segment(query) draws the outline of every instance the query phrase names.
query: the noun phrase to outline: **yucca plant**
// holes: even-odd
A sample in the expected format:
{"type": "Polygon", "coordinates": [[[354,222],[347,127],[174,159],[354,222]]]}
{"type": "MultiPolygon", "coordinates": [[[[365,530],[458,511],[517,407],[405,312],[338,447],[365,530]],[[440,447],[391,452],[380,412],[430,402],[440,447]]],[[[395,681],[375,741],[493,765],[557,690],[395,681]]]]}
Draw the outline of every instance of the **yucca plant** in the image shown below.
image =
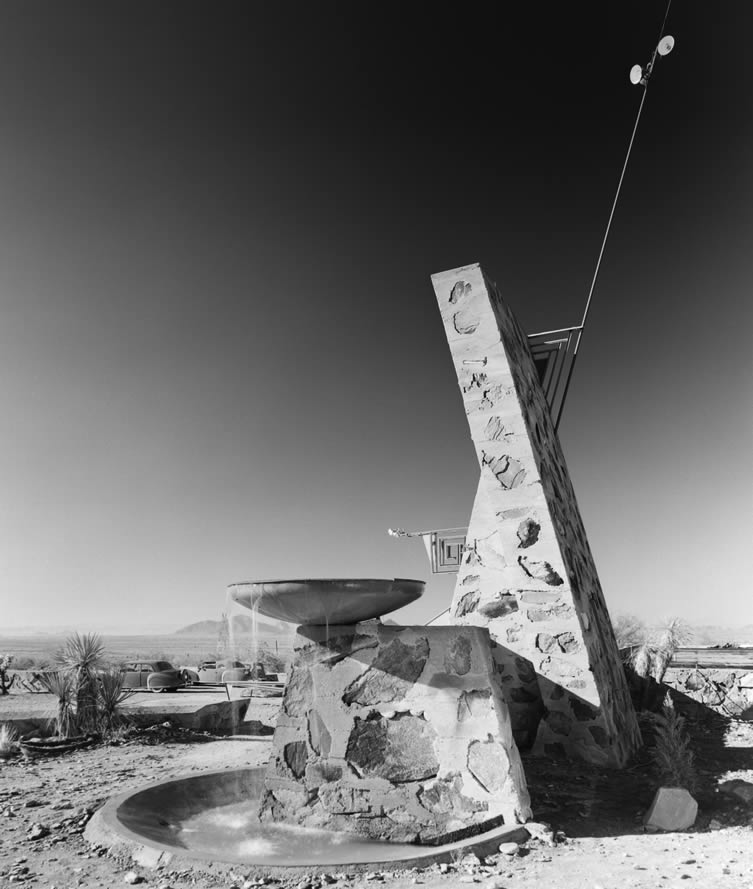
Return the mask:
{"type": "Polygon", "coordinates": [[[98,732],[98,668],[103,664],[104,645],[98,634],[82,634],[75,633],[67,639],[64,647],[56,656],[56,661],[70,674],[74,691],[75,707],[75,721],[79,732],[98,732]]]}
{"type": "Polygon", "coordinates": [[[57,714],[53,721],[57,735],[62,739],[68,738],[76,733],[76,715],[74,707],[75,691],[73,680],[70,673],[63,671],[52,671],[39,674],[38,680],[45,690],[57,698],[57,714]]]}
{"type": "Polygon", "coordinates": [[[651,757],[661,780],[666,787],[683,787],[692,793],[696,789],[698,781],[693,752],[690,746],[690,742],[684,728],[684,719],[677,712],[668,693],[662,711],[653,715],[656,742],[651,751],[651,757]]]}
{"type": "Polygon", "coordinates": [[[99,731],[103,734],[111,735],[126,721],[121,710],[121,704],[136,691],[135,690],[124,688],[124,674],[116,668],[111,668],[99,675],[97,689],[97,701],[98,725],[99,731]]]}

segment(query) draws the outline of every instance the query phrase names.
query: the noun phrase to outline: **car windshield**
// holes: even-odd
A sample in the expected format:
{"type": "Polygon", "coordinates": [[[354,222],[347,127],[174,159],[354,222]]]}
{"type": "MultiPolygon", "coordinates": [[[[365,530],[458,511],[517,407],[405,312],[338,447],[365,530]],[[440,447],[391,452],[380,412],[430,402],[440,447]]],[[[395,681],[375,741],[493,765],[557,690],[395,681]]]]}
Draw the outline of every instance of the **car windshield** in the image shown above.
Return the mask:
{"type": "Polygon", "coordinates": [[[157,670],[162,671],[171,670],[173,669],[172,665],[168,662],[164,661],[155,662],[154,667],[157,670]]]}

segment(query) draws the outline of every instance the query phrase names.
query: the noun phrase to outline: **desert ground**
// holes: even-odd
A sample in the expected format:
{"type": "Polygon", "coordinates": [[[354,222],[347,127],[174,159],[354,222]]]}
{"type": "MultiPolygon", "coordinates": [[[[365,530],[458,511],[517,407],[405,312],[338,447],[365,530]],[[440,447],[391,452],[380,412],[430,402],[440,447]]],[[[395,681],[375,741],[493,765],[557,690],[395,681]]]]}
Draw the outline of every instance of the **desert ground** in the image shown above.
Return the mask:
{"type": "MultiPolygon", "coordinates": [[[[206,770],[264,764],[270,752],[270,736],[222,737],[166,724],[132,731],[123,739],[52,759],[29,760],[20,755],[0,765],[0,886],[26,884],[53,889],[103,889],[135,882],[158,889],[197,887],[250,888],[257,885],[316,889],[320,886],[367,887],[381,882],[396,887],[448,887],[464,883],[499,889],[596,889],[694,886],[724,889],[753,889],[753,804],[719,789],[721,782],[736,778],[753,783],[753,723],[728,720],[701,709],[685,714],[700,777],[698,819],[690,831],[679,833],[647,833],[641,823],[657,785],[648,756],[643,752],[629,769],[617,771],[523,756],[536,821],[550,825],[553,833],[524,843],[511,855],[499,854],[481,861],[470,855],[449,864],[407,870],[317,873],[294,867],[272,877],[239,865],[150,870],[106,849],[90,846],[83,834],[88,819],[111,795],[155,781],[206,770]]],[[[0,722],[24,708],[23,694],[0,697],[0,722]]],[[[253,703],[263,724],[274,720],[274,707],[268,702],[253,703]]],[[[163,703],[171,696],[152,696],[163,703]]]]}

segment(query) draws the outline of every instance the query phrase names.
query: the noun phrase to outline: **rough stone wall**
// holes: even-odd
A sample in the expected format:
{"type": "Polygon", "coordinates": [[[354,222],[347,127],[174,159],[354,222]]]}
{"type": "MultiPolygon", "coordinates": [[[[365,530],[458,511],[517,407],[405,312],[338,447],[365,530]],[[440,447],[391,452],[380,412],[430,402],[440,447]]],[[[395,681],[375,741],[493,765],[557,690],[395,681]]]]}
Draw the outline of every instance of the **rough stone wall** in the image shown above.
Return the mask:
{"type": "Polygon", "coordinates": [[[503,695],[495,681],[488,631],[480,628],[387,626],[372,621],[352,626],[299,629],[299,648],[288,680],[274,736],[260,812],[260,819],[348,832],[372,838],[403,842],[440,843],[481,829],[485,824],[522,822],[531,816],[528,794],[503,695]]]}
{"type": "Polygon", "coordinates": [[[664,683],[691,698],[723,715],[742,720],[753,720],[753,671],[736,668],[684,667],[670,667],[663,678],[664,683]]]}
{"type": "Polygon", "coordinates": [[[432,279],[456,370],[481,473],[468,533],[468,547],[460,568],[451,608],[452,622],[487,626],[498,645],[495,652],[519,740],[536,730],[535,752],[551,755],[573,755],[608,765],[622,766],[641,741],[603,596],[566,465],[526,339],[511,312],[478,264],[434,275],[432,279]]]}

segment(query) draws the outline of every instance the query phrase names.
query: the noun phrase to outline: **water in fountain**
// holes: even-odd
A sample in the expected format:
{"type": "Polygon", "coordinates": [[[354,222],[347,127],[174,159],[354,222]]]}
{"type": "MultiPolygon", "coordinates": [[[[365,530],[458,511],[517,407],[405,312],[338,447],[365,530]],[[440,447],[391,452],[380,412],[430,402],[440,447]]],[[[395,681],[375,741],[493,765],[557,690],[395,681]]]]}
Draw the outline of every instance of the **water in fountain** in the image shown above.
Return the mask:
{"type": "MultiPolygon", "coordinates": [[[[258,816],[258,800],[244,801],[203,811],[183,821],[176,835],[176,840],[196,853],[215,856],[224,861],[233,861],[248,864],[290,864],[292,860],[303,860],[311,864],[344,864],[361,861],[368,861],[385,855],[384,845],[378,841],[361,839],[348,834],[282,824],[260,823],[258,816]]],[[[387,853],[390,858],[400,859],[416,853],[416,846],[407,844],[393,844],[387,853]]]]}

